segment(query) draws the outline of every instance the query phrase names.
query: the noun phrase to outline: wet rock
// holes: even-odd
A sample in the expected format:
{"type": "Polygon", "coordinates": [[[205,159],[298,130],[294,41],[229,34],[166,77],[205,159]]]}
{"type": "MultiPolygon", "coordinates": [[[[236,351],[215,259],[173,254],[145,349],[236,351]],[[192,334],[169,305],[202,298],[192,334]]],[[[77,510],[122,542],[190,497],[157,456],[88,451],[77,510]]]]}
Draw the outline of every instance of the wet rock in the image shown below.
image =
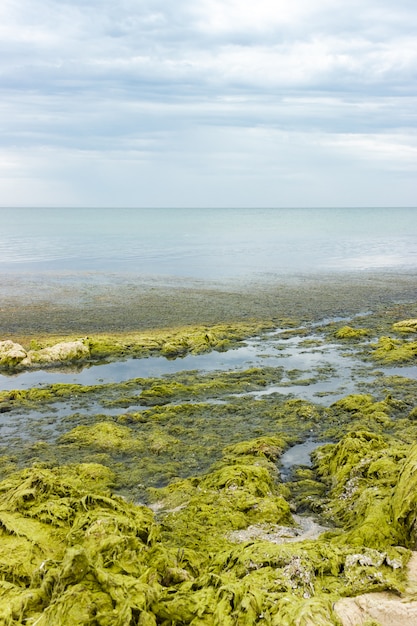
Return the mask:
{"type": "Polygon", "coordinates": [[[22,361],[20,365],[28,365],[38,363],[51,363],[78,360],[88,358],[90,354],[90,349],[83,340],[74,340],[76,341],[61,342],[49,347],[36,351],[37,350],[28,351],[27,360],[22,361]]]}
{"type": "Polygon", "coordinates": [[[0,367],[7,368],[11,368],[15,367],[23,361],[27,357],[27,353],[21,345],[10,340],[6,340],[4,341],[0,341],[0,367]]]}

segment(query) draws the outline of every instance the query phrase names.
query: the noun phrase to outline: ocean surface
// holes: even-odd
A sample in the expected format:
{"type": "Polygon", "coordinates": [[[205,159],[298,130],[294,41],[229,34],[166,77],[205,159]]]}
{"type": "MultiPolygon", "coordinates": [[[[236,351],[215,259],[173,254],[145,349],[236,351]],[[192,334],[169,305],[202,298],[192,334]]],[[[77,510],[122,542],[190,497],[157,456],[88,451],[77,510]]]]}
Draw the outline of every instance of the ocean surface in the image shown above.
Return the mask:
{"type": "Polygon", "coordinates": [[[170,277],[215,280],[239,278],[255,278],[302,273],[416,270],[417,266],[417,208],[235,209],[164,209],[0,208],[0,274],[33,274],[46,272],[95,273],[102,275],[113,273],[131,273],[145,277],[170,277]]]}

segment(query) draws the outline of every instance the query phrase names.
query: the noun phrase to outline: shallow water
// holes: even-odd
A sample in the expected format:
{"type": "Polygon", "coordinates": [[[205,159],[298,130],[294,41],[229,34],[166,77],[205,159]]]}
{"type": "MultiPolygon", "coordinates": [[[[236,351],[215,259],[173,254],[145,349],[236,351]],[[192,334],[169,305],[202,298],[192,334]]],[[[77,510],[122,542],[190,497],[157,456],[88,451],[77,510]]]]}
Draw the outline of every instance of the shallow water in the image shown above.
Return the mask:
{"type": "Polygon", "coordinates": [[[330,442],[319,442],[312,440],[307,440],[306,442],[292,446],[280,457],[280,474],[283,481],[289,480],[292,468],[297,465],[303,465],[309,467],[312,465],[311,454],[315,449],[330,442]]]}
{"type": "Polygon", "coordinates": [[[67,272],[97,272],[98,276],[89,275],[89,280],[102,280],[99,275],[114,272],[189,278],[217,279],[247,276],[285,275],[296,272],[351,271],[417,268],[417,210],[408,208],[314,209],[81,209],[3,209],[0,213],[2,227],[0,235],[0,272],[38,272],[42,271],[67,272]]]}
{"type": "Polygon", "coordinates": [[[136,378],[157,377],[184,371],[197,371],[201,372],[243,370],[253,367],[271,367],[284,368],[284,376],[280,384],[254,393],[255,397],[275,393],[296,393],[301,397],[312,400],[317,394],[344,393],[345,389],[355,389],[354,370],[358,363],[353,358],[341,354],[342,348],[335,344],[322,344],[319,336],[309,337],[314,341],[320,342],[320,345],[305,346],[305,338],[295,337],[284,341],[280,339],[280,333],[265,338],[258,337],[246,342],[244,346],[223,353],[213,352],[200,355],[190,355],[172,360],[161,357],[151,357],[140,359],[133,359],[89,367],[77,372],[63,370],[54,372],[46,370],[26,372],[12,376],[0,376],[0,390],[23,389],[57,383],[79,384],[86,385],[117,383],[136,378]],[[302,385],[297,385],[297,380],[303,380],[302,385]]]}
{"type": "MultiPolygon", "coordinates": [[[[70,369],[29,371],[9,376],[0,374],[0,390],[25,389],[57,383],[88,385],[97,385],[119,383],[137,378],[150,378],[183,372],[197,371],[203,373],[223,371],[240,371],[254,367],[274,367],[283,369],[283,375],[279,384],[271,385],[259,391],[250,392],[249,395],[259,398],[276,393],[287,395],[291,394],[304,399],[329,404],[346,395],[358,391],[358,384],[362,384],[375,375],[375,365],[365,365],[358,360],[354,353],[348,353],[345,345],[329,343],[319,334],[282,338],[283,331],[279,329],[265,335],[249,339],[240,347],[220,353],[215,351],[197,355],[189,354],[182,358],[170,359],[163,357],[150,357],[118,361],[105,364],[88,366],[76,371],[70,369]]],[[[398,375],[417,379],[417,367],[379,367],[378,370],[384,375],[398,375]]],[[[312,330],[318,325],[313,323],[312,330]]]]}

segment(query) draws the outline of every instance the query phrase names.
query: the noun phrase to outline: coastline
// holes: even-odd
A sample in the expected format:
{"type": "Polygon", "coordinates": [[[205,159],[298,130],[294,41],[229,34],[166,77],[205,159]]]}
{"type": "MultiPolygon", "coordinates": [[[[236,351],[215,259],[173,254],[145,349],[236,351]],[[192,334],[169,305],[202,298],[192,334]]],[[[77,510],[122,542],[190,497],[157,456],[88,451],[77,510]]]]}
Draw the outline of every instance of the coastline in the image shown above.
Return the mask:
{"type": "Polygon", "coordinates": [[[0,332],[2,337],[14,339],[47,334],[81,334],[107,332],[125,332],[199,324],[246,321],[250,319],[279,321],[291,317],[299,322],[316,320],[330,316],[345,316],[414,301],[417,294],[417,274],[409,271],[349,272],[287,275],[266,275],[256,278],[216,281],[162,277],[150,277],[125,274],[68,273],[28,274],[3,274],[0,286],[0,332]]]}
{"type": "Polygon", "coordinates": [[[76,381],[75,374],[84,364],[54,382],[45,383],[46,371],[40,370],[41,379],[24,388],[6,388],[0,396],[2,418],[1,493],[5,577],[12,573],[0,610],[16,606],[20,617],[11,623],[70,615],[68,623],[87,623],[101,602],[103,615],[137,615],[137,587],[140,583],[140,623],[153,625],[173,619],[193,624],[197,605],[206,623],[256,623],[271,613],[267,623],[295,624],[305,614],[305,624],[348,625],[378,618],[380,624],[414,623],[416,615],[416,443],[416,379],[405,377],[407,370],[382,368],[416,362],[416,283],[414,273],[367,272],[292,276],[215,282],[120,275],[64,274],[10,276],[0,284],[2,336],[29,341],[35,366],[44,351],[39,336],[50,346],[56,334],[99,333],[77,341],[89,358],[123,360],[128,353],[134,359],[158,352],[168,360],[179,355],[179,369],[165,375],[126,369],[119,380],[76,381]],[[273,335],[255,338],[259,363],[251,351],[239,368],[222,356],[247,336],[274,327],[273,335]],[[216,369],[183,368],[182,356],[215,351],[216,369]],[[234,602],[218,595],[218,589],[236,589],[234,602]],[[306,444],[312,451],[307,460],[297,454],[306,444]],[[120,605],[119,586],[129,589],[120,605]],[[71,599],[80,592],[81,610],[71,599]],[[293,460],[288,468],[283,459],[288,452],[293,460]],[[53,597],[47,591],[50,581],[55,585],[53,597]],[[28,592],[39,600],[27,603],[28,592]],[[22,558],[16,562],[16,541],[22,558]],[[304,397],[317,384],[317,392],[304,397]]]}

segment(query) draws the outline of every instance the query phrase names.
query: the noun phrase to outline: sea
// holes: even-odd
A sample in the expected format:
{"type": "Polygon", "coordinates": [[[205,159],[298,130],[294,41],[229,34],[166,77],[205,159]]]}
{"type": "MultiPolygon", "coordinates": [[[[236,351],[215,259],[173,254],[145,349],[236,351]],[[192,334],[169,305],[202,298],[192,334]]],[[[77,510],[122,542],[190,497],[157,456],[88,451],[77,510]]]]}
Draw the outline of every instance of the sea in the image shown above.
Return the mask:
{"type": "Polygon", "coordinates": [[[259,279],[272,277],[325,272],[410,271],[417,269],[417,208],[303,208],[251,209],[228,208],[224,209],[178,208],[0,208],[0,277],[18,274],[30,276],[46,273],[69,273],[101,277],[107,274],[132,274],[143,277],[160,277],[204,280],[259,279]]]}

